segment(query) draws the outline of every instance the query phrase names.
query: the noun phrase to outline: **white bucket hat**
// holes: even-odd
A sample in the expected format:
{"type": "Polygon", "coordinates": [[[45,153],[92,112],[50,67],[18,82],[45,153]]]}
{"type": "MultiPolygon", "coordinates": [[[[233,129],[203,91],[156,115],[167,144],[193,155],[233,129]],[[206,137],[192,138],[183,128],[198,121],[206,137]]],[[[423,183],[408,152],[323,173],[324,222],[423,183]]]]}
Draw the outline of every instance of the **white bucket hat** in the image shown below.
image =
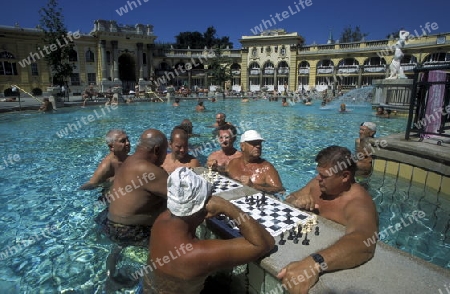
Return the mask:
{"type": "Polygon", "coordinates": [[[170,212],[176,216],[189,216],[201,210],[205,205],[206,201],[212,192],[212,185],[202,177],[196,174],[188,168],[184,167],[179,167],[172,172],[168,178],[167,183],[168,192],[167,207],[170,211],[170,212]]]}

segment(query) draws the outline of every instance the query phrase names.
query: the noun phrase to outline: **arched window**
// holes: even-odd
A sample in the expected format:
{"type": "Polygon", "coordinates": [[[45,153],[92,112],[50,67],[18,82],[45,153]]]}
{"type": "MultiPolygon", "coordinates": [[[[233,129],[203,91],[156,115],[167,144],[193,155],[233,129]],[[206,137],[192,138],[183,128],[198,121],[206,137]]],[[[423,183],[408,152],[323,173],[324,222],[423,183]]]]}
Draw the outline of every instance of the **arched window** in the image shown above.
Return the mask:
{"type": "Polygon", "coordinates": [[[3,51],[1,52],[0,53],[0,59],[15,59],[15,56],[11,53],[7,51],[3,51]]]}
{"type": "Polygon", "coordinates": [[[94,62],[94,54],[90,49],[90,47],[86,52],[85,56],[86,60],[86,62],[94,62]]]}
{"type": "Polygon", "coordinates": [[[77,52],[78,51],[76,51],[72,49],[71,51],[70,49],[69,56],[69,61],[72,62],[76,62],[78,61],[77,52]]]}

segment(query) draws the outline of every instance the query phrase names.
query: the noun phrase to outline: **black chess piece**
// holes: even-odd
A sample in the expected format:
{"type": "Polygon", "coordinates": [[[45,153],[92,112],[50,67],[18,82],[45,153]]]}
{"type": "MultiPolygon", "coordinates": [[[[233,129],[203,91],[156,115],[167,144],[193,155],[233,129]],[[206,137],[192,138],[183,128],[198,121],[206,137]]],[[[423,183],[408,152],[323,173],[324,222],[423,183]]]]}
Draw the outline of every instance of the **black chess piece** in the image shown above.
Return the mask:
{"type": "Polygon", "coordinates": [[[317,236],[320,234],[319,229],[318,225],[317,227],[316,225],[315,232],[314,234],[317,236]]]}
{"type": "Polygon", "coordinates": [[[289,210],[286,215],[286,216],[288,223],[291,219],[291,215],[289,210]]]}
{"type": "Polygon", "coordinates": [[[298,238],[302,238],[303,234],[302,232],[302,228],[301,224],[298,225],[297,234],[298,238]]]}
{"type": "Polygon", "coordinates": [[[295,236],[295,229],[293,228],[291,228],[289,232],[289,235],[287,239],[289,240],[293,240],[295,236]]]}
{"type": "Polygon", "coordinates": [[[298,236],[296,235],[293,240],[293,242],[294,244],[298,244],[299,240],[298,236]]]}
{"type": "Polygon", "coordinates": [[[302,245],[309,245],[310,241],[308,238],[308,234],[306,233],[305,232],[305,237],[303,241],[302,240],[302,245]]]}
{"type": "Polygon", "coordinates": [[[264,191],[262,192],[261,201],[263,205],[266,204],[266,195],[264,191]]]}
{"type": "Polygon", "coordinates": [[[284,234],[285,233],[281,232],[280,239],[278,244],[280,245],[284,245],[286,242],[284,239],[284,234]]]}

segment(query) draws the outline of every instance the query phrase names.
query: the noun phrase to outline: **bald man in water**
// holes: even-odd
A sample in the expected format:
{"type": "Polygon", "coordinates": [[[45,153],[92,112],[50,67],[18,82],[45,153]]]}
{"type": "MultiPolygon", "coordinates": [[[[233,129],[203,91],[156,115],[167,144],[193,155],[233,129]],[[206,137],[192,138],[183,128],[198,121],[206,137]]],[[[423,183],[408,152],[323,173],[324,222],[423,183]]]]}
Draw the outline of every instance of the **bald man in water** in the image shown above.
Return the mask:
{"type": "Polygon", "coordinates": [[[272,164],[261,157],[262,149],[262,143],[264,140],[259,133],[254,130],[248,130],[241,136],[240,145],[242,153],[241,157],[231,160],[226,168],[226,172],[230,178],[237,180],[248,186],[252,187],[258,190],[274,193],[284,191],[284,189],[278,172],[272,164]]]}
{"type": "Polygon", "coordinates": [[[149,236],[151,227],[154,221],[160,212],[164,211],[166,207],[167,189],[166,185],[168,174],[160,167],[166,157],[168,145],[167,139],[164,134],[157,130],[153,129],[149,129],[142,134],[138,145],[134,154],[129,156],[117,173],[113,184],[108,195],[108,201],[110,204],[105,228],[106,232],[112,240],[125,243],[142,241],[146,242],[149,236]]]}
{"type": "Polygon", "coordinates": [[[178,167],[201,167],[200,163],[198,159],[188,153],[188,135],[182,127],[178,126],[172,130],[169,145],[172,153],[168,154],[163,163],[162,166],[169,174],[174,171],[178,167]]]}

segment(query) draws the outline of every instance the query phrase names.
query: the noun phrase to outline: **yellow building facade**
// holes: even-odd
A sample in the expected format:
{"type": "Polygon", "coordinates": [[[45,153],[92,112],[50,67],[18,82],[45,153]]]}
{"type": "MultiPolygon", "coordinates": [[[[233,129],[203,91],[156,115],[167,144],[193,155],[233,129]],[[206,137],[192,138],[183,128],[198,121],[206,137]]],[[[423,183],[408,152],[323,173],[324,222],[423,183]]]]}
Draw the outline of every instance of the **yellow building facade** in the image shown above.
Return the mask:
{"type": "MultiPolygon", "coordinates": [[[[262,90],[276,90],[281,93],[285,91],[298,91],[315,89],[319,91],[338,88],[348,89],[371,85],[373,79],[382,79],[388,76],[388,69],[393,57],[397,40],[393,39],[347,43],[337,43],[330,40],[325,44],[305,45],[302,37],[296,33],[288,33],[281,29],[267,31],[255,36],[244,36],[240,39],[241,49],[224,49],[221,55],[231,61],[232,80],[226,83],[226,89],[238,92],[258,92],[262,90]]],[[[115,21],[97,20],[91,32],[87,35],[79,35],[77,39],[73,39],[74,48],[67,62],[74,66],[74,72],[67,80],[67,84],[73,95],[79,94],[90,84],[96,84],[100,91],[105,91],[107,87],[119,85],[126,91],[133,90],[136,84],[162,89],[167,85],[207,88],[213,86],[211,79],[208,75],[208,63],[214,56],[212,48],[196,49],[179,49],[155,44],[156,38],[151,25],[120,26],[115,21]]],[[[44,90],[52,84],[52,75],[44,59],[46,52],[42,48],[53,44],[42,44],[42,30],[28,28],[0,26],[0,93],[15,84],[28,91],[37,88],[44,90]]],[[[407,76],[412,78],[413,68],[417,65],[432,66],[450,62],[450,33],[413,36],[402,50],[404,54],[401,65],[407,76]]]]}

